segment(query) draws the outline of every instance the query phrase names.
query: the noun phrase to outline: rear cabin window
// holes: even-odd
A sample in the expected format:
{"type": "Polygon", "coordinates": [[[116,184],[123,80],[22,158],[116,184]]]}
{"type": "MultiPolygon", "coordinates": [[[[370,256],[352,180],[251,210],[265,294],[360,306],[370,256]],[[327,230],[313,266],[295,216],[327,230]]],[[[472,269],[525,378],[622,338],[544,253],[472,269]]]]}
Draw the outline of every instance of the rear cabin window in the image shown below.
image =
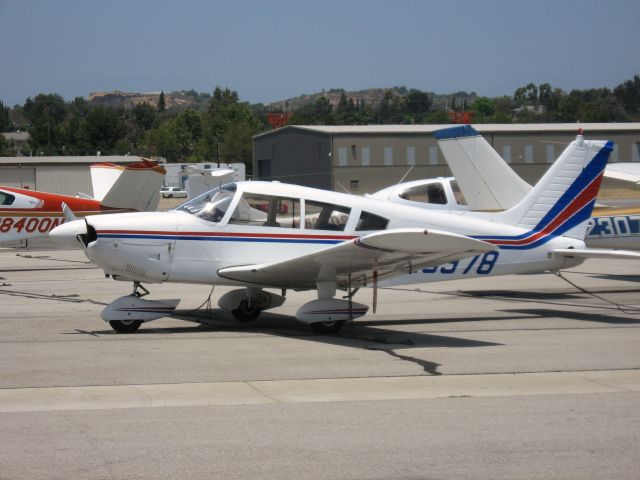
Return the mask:
{"type": "Polygon", "coordinates": [[[236,208],[229,221],[230,224],[239,224],[272,227],[289,228],[299,228],[300,224],[300,200],[289,198],[256,194],[244,192],[236,208]]]}
{"type": "Polygon", "coordinates": [[[431,183],[431,184],[415,186],[407,189],[400,194],[400,198],[411,201],[423,203],[438,204],[447,204],[447,199],[444,187],[441,182],[431,183]]]}
{"type": "Polygon", "coordinates": [[[356,227],[356,231],[382,230],[386,229],[388,224],[389,220],[383,217],[364,211],[362,211],[356,227]]]}
{"type": "Polygon", "coordinates": [[[0,192],[0,205],[7,206],[11,205],[13,204],[15,200],[15,196],[12,195],[4,192],[0,192]]]}
{"type": "Polygon", "coordinates": [[[466,206],[467,204],[466,200],[456,180],[452,181],[451,181],[450,185],[452,189],[454,197],[458,205],[462,206],[466,206]]]}
{"type": "Polygon", "coordinates": [[[340,231],[344,231],[348,221],[350,212],[350,208],[333,204],[311,201],[305,201],[305,228],[310,229],[340,231]]]}

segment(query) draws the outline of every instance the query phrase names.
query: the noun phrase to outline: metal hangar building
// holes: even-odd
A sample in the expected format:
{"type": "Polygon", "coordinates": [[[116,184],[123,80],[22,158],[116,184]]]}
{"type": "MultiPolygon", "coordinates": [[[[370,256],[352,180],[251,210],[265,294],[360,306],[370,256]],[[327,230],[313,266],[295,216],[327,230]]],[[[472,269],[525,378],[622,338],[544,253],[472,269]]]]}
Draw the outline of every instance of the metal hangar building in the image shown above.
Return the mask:
{"type": "MultiPolygon", "coordinates": [[[[377,125],[355,126],[299,126],[282,127],[253,137],[253,170],[255,179],[275,180],[331,190],[347,190],[357,194],[370,193],[399,182],[406,175],[405,181],[451,175],[450,171],[439,150],[432,132],[455,125],[377,125]]],[[[585,138],[615,141],[615,148],[609,162],[640,162],[640,123],[572,123],[568,124],[478,124],[473,126],[528,183],[535,183],[575,136],[579,128],[584,129],[585,138]]]]}
{"type": "Polygon", "coordinates": [[[67,195],[77,195],[79,192],[92,195],[93,191],[90,174],[90,165],[98,163],[111,163],[122,166],[141,161],[141,157],[133,156],[21,156],[17,157],[0,157],[0,185],[11,187],[28,189],[67,195]]]}

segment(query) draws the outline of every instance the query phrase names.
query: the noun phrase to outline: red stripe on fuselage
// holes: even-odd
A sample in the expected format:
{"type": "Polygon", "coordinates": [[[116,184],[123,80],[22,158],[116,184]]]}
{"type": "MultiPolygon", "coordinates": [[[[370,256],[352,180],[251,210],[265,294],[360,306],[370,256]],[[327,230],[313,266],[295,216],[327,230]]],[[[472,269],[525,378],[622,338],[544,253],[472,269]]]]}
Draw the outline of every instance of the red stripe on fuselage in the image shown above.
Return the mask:
{"type": "Polygon", "coordinates": [[[20,214],[30,212],[62,212],[62,203],[66,203],[73,212],[82,212],[85,214],[95,213],[97,214],[109,212],[113,213],[118,210],[122,211],[122,209],[116,209],[102,206],[98,200],[81,198],[70,196],[17,188],[11,187],[0,187],[3,190],[37,199],[43,202],[41,206],[37,208],[28,209],[22,208],[18,209],[4,208],[0,209],[5,214],[9,213],[20,214]]]}
{"type": "Polygon", "coordinates": [[[563,223],[573,215],[579,211],[591,201],[595,199],[599,190],[603,175],[604,174],[600,174],[553,220],[542,230],[524,239],[516,240],[483,240],[487,242],[498,245],[523,245],[535,242],[542,237],[548,235],[554,231],[563,223]]]}
{"type": "Polygon", "coordinates": [[[359,237],[355,236],[348,236],[308,234],[290,234],[284,233],[280,234],[258,233],[234,232],[178,232],[156,231],[111,230],[97,230],[97,234],[112,234],[135,235],[156,235],[179,236],[225,237],[270,238],[288,238],[311,239],[344,240],[350,240],[359,237]]]}

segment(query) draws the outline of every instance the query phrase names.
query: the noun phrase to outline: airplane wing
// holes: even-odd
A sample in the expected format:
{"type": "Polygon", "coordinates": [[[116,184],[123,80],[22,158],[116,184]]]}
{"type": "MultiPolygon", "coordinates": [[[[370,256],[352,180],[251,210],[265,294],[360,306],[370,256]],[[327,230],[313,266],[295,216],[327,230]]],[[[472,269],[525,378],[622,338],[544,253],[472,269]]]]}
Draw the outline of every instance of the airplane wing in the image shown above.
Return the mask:
{"type": "Polygon", "coordinates": [[[640,252],[627,250],[609,249],[586,248],[584,249],[557,249],[553,251],[553,255],[557,255],[569,257],[590,258],[601,258],[627,260],[640,260],[640,252]]]}
{"type": "Polygon", "coordinates": [[[494,250],[495,246],[485,242],[461,235],[437,230],[426,230],[418,228],[408,228],[376,232],[317,251],[279,262],[229,267],[217,271],[221,277],[239,282],[279,288],[292,288],[298,290],[315,289],[318,281],[337,281],[338,285],[344,288],[350,282],[351,287],[366,286],[372,280],[374,270],[380,278],[409,273],[418,269],[449,262],[494,250]]]}
{"type": "Polygon", "coordinates": [[[613,163],[606,166],[604,177],[636,184],[640,184],[640,165],[636,163],[626,163],[613,163]]]}

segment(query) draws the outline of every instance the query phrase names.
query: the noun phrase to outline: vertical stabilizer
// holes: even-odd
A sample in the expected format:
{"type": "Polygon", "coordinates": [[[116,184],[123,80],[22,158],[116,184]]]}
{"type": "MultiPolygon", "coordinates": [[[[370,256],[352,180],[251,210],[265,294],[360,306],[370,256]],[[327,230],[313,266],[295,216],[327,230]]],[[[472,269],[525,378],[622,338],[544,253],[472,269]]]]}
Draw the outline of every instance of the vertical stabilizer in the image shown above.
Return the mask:
{"type": "Polygon", "coordinates": [[[606,164],[613,147],[613,142],[583,140],[581,135],[570,144],[556,161],[522,201],[512,209],[492,215],[493,220],[527,229],[527,233],[514,237],[490,237],[496,241],[491,242],[504,248],[529,248],[545,242],[548,238],[563,235],[583,239],[587,221],[591,215],[600,186],[606,164]]]}
{"type": "Polygon", "coordinates": [[[97,200],[101,201],[113,186],[123,172],[124,171],[124,167],[109,163],[98,163],[90,165],[90,171],[93,190],[93,198],[97,200]]]}
{"type": "Polygon", "coordinates": [[[529,193],[532,187],[518,176],[483,137],[470,125],[462,125],[435,131],[434,133],[444,157],[459,185],[471,210],[489,211],[494,210],[506,210],[515,206],[529,193]]]}
{"type": "Polygon", "coordinates": [[[163,182],[166,171],[163,167],[159,166],[156,163],[144,160],[140,162],[128,165],[123,169],[115,182],[101,200],[102,206],[111,208],[122,209],[130,209],[140,211],[152,211],[156,209],[158,205],[160,196],[159,192],[163,182]]]}

